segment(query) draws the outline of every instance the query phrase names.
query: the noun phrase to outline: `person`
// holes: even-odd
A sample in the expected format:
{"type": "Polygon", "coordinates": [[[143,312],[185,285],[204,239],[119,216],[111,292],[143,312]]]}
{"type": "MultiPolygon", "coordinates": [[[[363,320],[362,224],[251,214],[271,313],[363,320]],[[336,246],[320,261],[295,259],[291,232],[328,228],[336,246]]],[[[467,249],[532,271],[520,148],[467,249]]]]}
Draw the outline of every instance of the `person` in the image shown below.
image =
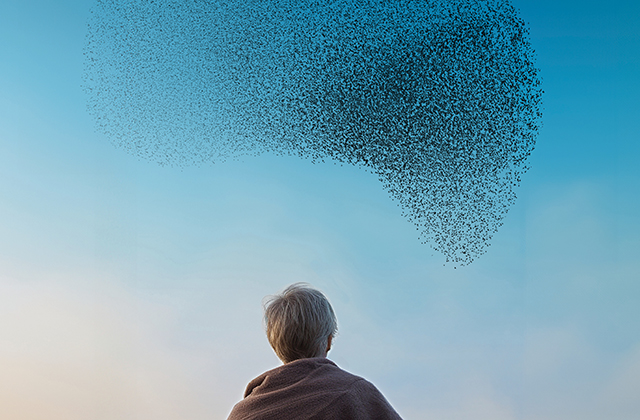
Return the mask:
{"type": "Polygon", "coordinates": [[[244,393],[244,398],[233,407],[228,420],[312,419],[317,420],[329,419],[362,420],[402,420],[398,414],[375,386],[364,379],[340,369],[335,363],[326,358],[337,331],[337,321],[334,311],[324,294],[304,283],[297,283],[287,287],[282,293],[271,298],[265,303],[265,318],[267,339],[284,365],[268,371],[249,382],[244,393]]]}

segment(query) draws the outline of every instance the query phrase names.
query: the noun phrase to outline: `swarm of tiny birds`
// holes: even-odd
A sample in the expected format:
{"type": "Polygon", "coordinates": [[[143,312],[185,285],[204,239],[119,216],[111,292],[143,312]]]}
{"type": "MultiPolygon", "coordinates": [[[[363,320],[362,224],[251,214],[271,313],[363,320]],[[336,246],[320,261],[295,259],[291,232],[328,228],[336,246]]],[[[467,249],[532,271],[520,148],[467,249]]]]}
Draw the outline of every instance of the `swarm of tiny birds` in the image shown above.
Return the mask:
{"type": "Polygon", "coordinates": [[[526,25],[507,0],[348,0],[338,1],[286,0],[97,0],[88,25],[84,87],[88,95],[88,108],[98,127],[114,144],[135,155],[165,165],[198,165],[267,152],[356,165],[375,173],[408,220],[416,225],[421,240],[444,254],[448,262],[464,266],[483,254],[516,197],[515,191],[521,181],[541,123],[541,86],[526,25]]]}

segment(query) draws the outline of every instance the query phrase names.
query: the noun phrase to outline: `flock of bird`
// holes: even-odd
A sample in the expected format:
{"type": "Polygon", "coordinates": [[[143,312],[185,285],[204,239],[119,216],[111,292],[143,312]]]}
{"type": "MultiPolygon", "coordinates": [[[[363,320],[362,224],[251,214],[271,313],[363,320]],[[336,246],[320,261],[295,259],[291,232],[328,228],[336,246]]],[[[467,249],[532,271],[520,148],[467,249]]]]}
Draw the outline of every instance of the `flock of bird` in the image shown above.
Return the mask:
{"type": "Polygon", "coordinates": [[[513,202],[541,123],[541,84],[525,24],[507,0],[242,0],[97,0],[88,26],[84,88],[88,95],[88,107],[99,129],[117,145],[135,155],[166,165],[197,165],[268,152],[356,165],[376,174],[405,217],[417,227],[419,239],[443,253],[449,262],[464,266],[483,254],[513,202]]]}

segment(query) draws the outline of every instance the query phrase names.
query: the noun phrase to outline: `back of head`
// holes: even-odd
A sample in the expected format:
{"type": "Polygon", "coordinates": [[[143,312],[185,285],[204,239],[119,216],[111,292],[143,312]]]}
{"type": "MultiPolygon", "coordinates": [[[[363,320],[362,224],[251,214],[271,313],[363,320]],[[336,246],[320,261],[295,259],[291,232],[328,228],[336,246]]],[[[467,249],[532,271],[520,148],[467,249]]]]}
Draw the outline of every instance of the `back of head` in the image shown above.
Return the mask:
{"type": "Polygon", "coordinates": [[[265,304],[265,317],[268,340],[279,358],[285,363],[302,358],[317,357],[325,355],[328,339],[334,336],[337,331],[337,321],[333,310],[327,298],[319,291],[303,283],[296,283],[288,287],[280,294],[269,298],[265,304]]]}

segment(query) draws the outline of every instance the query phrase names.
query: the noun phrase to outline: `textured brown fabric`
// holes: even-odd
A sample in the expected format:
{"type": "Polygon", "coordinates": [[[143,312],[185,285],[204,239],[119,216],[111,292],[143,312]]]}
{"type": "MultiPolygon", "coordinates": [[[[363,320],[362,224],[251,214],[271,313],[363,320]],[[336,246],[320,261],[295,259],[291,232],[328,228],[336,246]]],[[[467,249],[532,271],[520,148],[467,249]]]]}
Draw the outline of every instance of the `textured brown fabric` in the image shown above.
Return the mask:
{"type": "Polygon", "coordinates": [[[247,386],[244,398],[233,409],[227,420],[264,420],[299,419],[303,420],[346,419],[363,420],[367,419],[382,420],[402,420],[376,387],[364,379],[341,370],[331,361],[325,358],[307,358],[294,361],[264,373],[253,380],[247,386]]]}

